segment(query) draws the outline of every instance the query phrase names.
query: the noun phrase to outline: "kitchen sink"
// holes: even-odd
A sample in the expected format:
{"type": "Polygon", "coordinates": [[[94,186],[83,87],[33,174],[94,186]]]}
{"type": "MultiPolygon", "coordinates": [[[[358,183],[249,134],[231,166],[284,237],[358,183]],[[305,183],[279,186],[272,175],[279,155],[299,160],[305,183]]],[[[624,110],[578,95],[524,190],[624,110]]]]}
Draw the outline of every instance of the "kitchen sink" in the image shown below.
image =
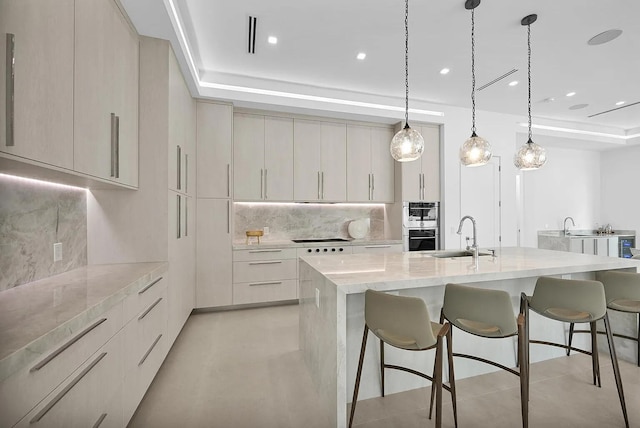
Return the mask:
{"type": "MultiPolygon", "coordinates": [[[[449,258],[468,257],[472,257],[473,253],[471,251],[461,250],[456,251],[439,251],[431,254],[432,257],[441,258],[449,258]]],[[[483,252],[479,252],[479,256],[489,256],[493,254],[489,252],[483,252]]]]}

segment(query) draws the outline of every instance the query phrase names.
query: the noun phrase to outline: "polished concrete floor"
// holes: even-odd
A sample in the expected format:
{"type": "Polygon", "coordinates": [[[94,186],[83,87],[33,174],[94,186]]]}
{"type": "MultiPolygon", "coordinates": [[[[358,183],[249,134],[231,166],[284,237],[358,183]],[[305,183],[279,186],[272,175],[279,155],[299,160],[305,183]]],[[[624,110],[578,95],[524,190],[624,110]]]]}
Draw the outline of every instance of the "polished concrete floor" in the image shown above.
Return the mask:
{"type": "MultiPolygon", "coordinates": [[[[298,347],[298,308],[294,305],[225,312],[195,314],[190,317],[130,423],[130,427],[161,427],[288,428],[323,428],[329,425],[315,407],[317,396],[298,347]]],[[[571,427],[582,428],[625,427],[610,364],[605,354],[601,355],[602,389],[591,385],[591,359],[583,355],[574,355],[534,364],[531,368],[530,427],[559,428],[571,427]]],[[[517,377],[502,371],[457,381],[459,428],[511,428],[521,426],[519,385],[517,377]]],[[[431,390],[427,387],[407,392],[358,402],[354,425],[361,428],[418,427],[434,427],[434,421],[428,420],[428,395],[431,390]]],[[[640,369],[633,364],[620,362],[631,428],[640,426],[640,369]]],[[[450,399],[445,392],[444,427],[454,427],[450,399]]],[[[387,376],[406,375],[390,370],[387,376]]]]}

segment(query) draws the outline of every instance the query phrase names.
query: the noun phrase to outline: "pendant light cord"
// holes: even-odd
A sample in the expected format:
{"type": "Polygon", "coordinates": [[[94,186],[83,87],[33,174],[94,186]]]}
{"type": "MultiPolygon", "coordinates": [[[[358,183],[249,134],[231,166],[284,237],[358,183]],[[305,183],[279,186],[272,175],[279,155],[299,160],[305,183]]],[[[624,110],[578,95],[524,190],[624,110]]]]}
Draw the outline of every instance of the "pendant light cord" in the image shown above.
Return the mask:
{"type": "Polygon", "coordinates": [[[472,9],[471,14],[471,61],[472,83],[472,90],[471,94],[472,106],[472,135],[474,135],[476,130],[475,119],[475,88],[476,84],[475,77],[475,30],[474,9],[472,9]]]}
{"type": "Polygon", "coordinates": [[[408,0],[405,0],[405,127],[409,127],[408,122],[408,110],[409,94],[408,71],[408,61],[409,43],[408,24],[409,8],[409,4],[408,0]]]}
{"type": "Polygon", "coordinates": [[[528,142],[532,142],[532,128],[531,105],[531,49],[530,24],[527,25],[528,45],[528,142]]]}

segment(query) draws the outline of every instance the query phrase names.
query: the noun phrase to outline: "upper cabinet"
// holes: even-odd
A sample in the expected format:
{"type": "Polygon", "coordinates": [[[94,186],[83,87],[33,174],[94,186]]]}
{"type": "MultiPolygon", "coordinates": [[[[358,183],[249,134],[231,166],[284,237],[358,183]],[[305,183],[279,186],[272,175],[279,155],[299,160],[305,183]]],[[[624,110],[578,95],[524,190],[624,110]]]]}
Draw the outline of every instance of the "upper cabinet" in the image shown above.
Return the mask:
{"type": "Polygon", "coordinates": [[[232,190],[231,176],[232,172],[233,107],[231,105],[210,103],[198,101],[197,106],[197,152],[198,156],[197,175],[197,197],[202,198],[230,198],[232,190]]]}
{"type": "Polygon", "coordinates": [[[393,135],[393,129],[373,126],[349,125],[347,129],[347,163],[349,167],[347,173],[347,201],[352,202],[394,202],[394,162],[389,150],[389,145],[393,135]]]}
{"type": "Polygon", "coordinates": [[[346,201],[346,124],[294,119],[294,200],[299,201],[326,201],[337,202],[346,201]]]}
{"type": "Polygon", "coordinates": [[[420,132],[424,139],[425,145],[424,152],[419,160],[399,163],[401,173],[402,187],[402,201],[440,201],[440,133],[439,126],[435,125],[419,125],[414,127],[420,132]]]}
{"type": "Polygon", "coordinates": [[[73,144],[74,0],[62,0],[53,2],[34,0],[0,0],[0,33],[2,37],[0,44],[0,151],[9,154],[68,169],[73,169],[73,144]]]}
{"type": "Polygon", "coordinates": [[[233,146],[234,166],[233,170],[234,196],[235,200],[258,201],[293,201],[293,119],[240,113],[235,113],[234,117],[233,132],[233,146]]]}
{"type": "Polygon", "coordinates": [[[139,51],[138,38],[113,0],[83,0],[75,3],[74,136],[74,169],[86,174],[135,187],[138,182],[138,101],[139,51]]]}

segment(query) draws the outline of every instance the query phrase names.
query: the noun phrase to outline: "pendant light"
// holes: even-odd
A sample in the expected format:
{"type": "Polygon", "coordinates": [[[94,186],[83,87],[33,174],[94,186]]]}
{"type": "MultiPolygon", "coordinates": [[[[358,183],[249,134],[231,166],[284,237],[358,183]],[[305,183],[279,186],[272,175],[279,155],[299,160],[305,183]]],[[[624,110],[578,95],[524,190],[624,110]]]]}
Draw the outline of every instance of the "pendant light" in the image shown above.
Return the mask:
{"type": "Polygon", "coordinates": [[[525,17],[521,20],[521,25],[527,26],[528,63],[528,140],[518,151],[514,157],[514,163],[517,168],[521,170],[534,170],[543,166],[546,161],[546,152],[544,148],[533,142],[532,137],[531,101],[531,48],[530,25],[537,20],[537,14],[532,14],[525,17]]]}
{"type": "Polygon", "coordinates": [[[471,95],[472,105],[472,133],[469,139],[467,139],[460,149],[459,156],[461,163],[465,166],[472,167],[484,165],[490,160],[492,155],[491,151],[491,147],[488,141],[476,134],[475,117],[475,29],[474,10],[480,4],[480,0],[467,0],[465,3],[465,8],[471,11],[471,60],[472,82],[472,91],[471,95]]]}
{"type": "Polygon", "coordinates": [[[408,73],[408,45],[409,41],[408,34],[408,0],[405,0],[405,125],[403,129],[396,133],[391,142],[390,147],[391,156],[397,161],[402,162],[417,160],[422,154],[424,150],[424,140],[420,133],[409,126],[408,119],[408,102],[409,96],[408,73]]]}

